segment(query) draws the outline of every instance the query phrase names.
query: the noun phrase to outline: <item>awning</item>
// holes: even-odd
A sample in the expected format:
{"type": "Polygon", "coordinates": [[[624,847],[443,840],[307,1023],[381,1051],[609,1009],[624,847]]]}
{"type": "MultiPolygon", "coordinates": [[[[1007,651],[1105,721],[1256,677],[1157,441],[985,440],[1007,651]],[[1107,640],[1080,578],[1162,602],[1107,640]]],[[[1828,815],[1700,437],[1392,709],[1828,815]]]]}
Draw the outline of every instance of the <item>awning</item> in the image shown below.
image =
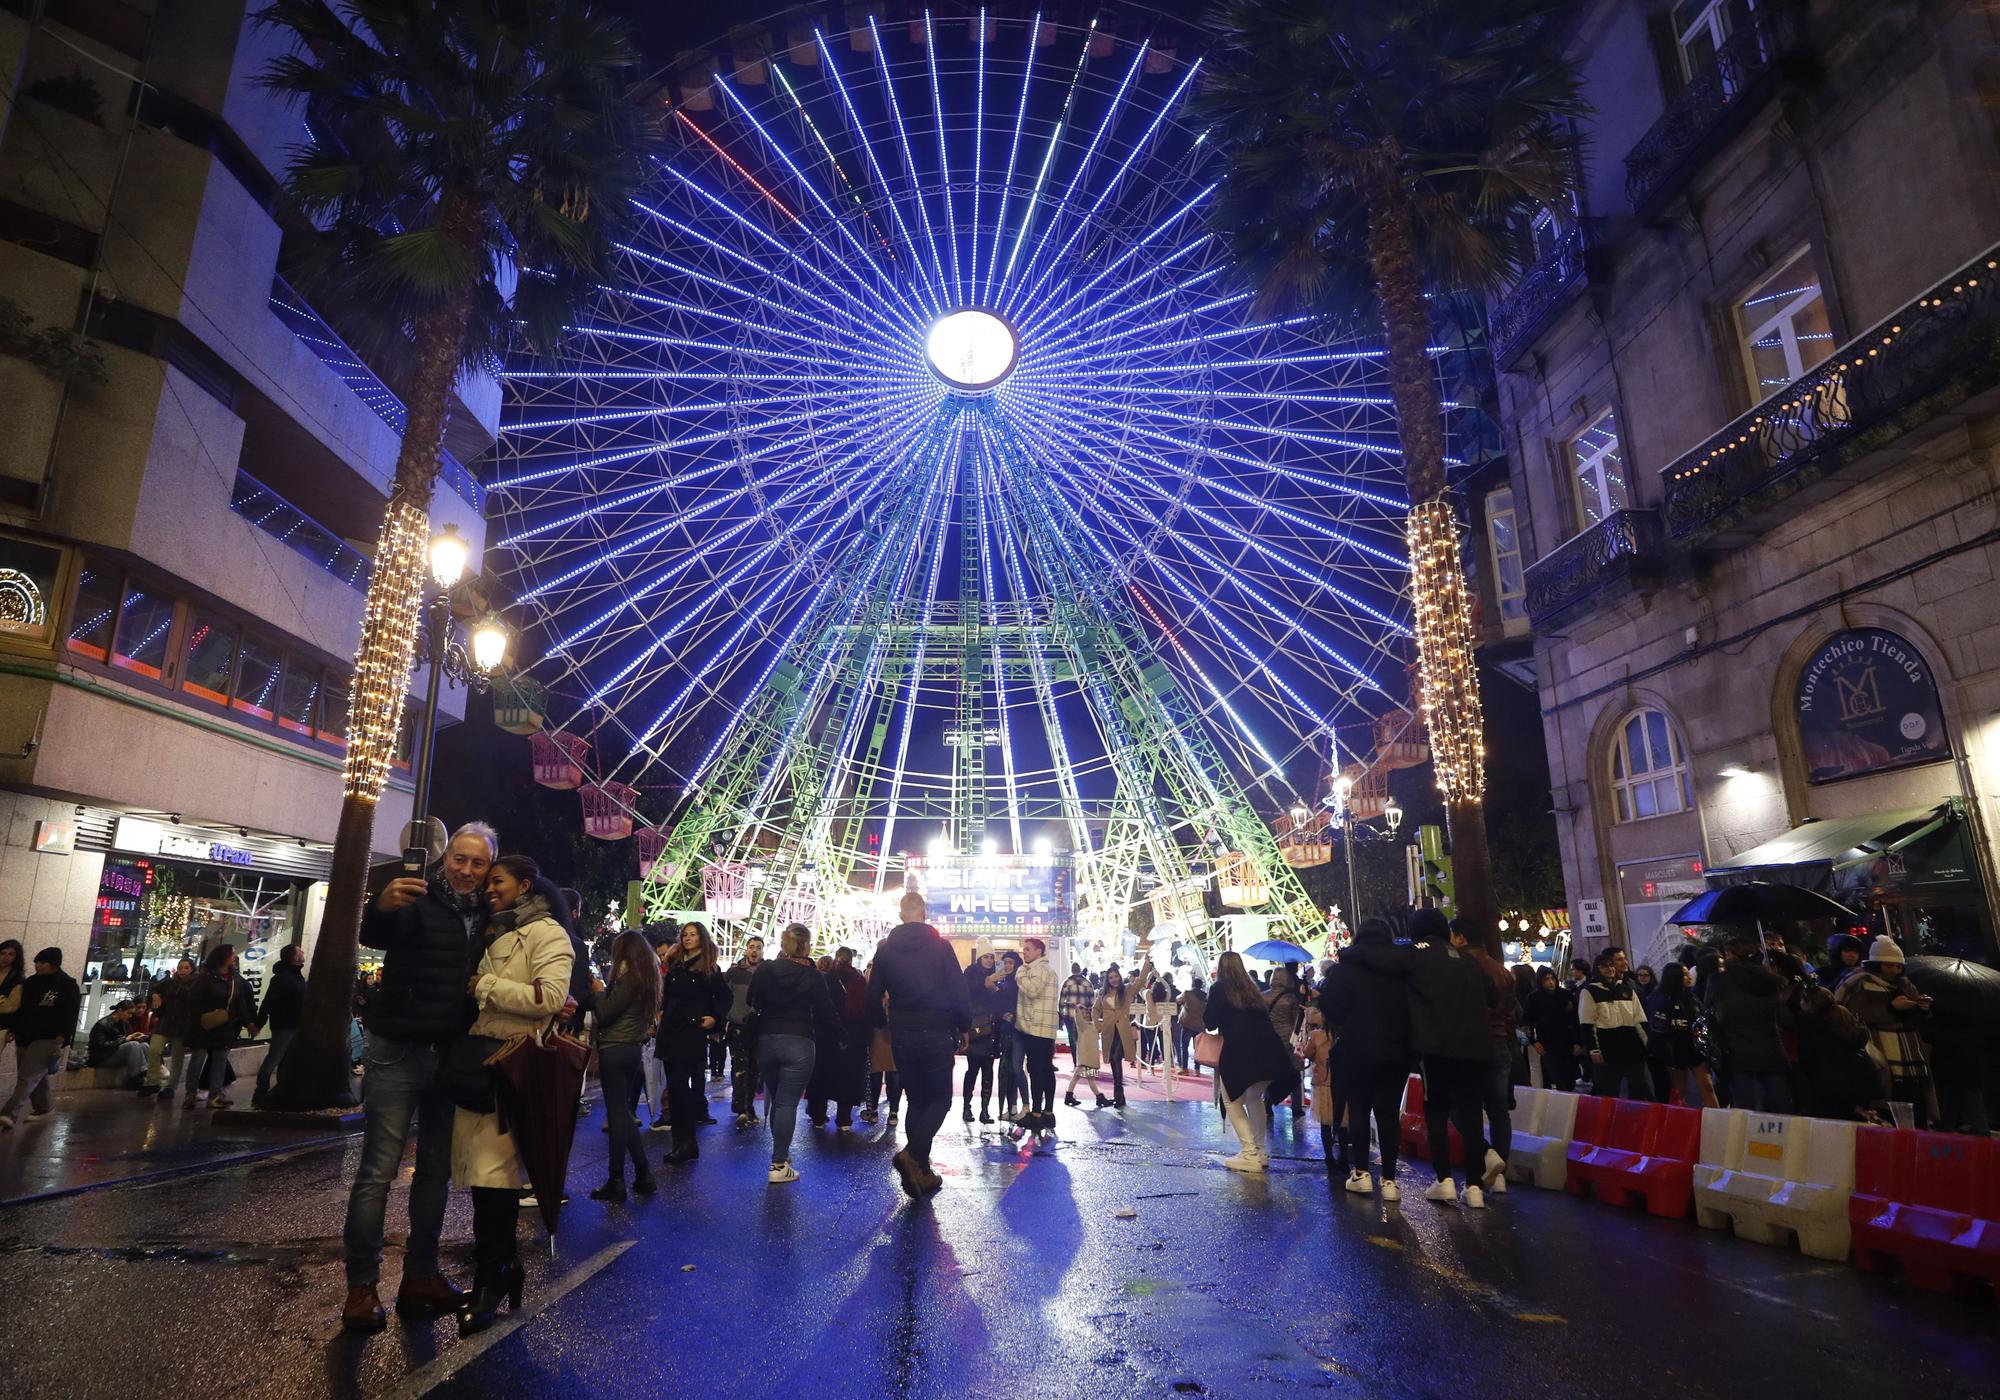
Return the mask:
{"type": "Polygon", "coordinates": [[[1836,862],[1859,849],[1884,845],[1883,838],[1910,825],[1940,816],[1939,807],[1931,806],[1876,813],[1857,817],[1808,822],[1758,846],[1711,865],[1709,873],[1715,875],[1733,871],[1836,862]]]}

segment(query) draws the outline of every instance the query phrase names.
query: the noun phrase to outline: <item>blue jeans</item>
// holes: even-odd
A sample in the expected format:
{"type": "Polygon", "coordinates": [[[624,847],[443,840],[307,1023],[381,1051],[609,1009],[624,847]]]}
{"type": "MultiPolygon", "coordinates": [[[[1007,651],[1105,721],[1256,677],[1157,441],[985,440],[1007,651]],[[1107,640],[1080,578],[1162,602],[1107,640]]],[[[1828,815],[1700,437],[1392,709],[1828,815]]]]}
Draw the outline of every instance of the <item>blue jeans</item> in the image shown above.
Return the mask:
{"type": "Polygon", "coordinates": [[[366,1118],[360,1163],[350,1194],[344,1232],[344,1251],[349,1287],[374,1286],[378,1281],[387,1199],[415,1120],[418,1142],[409,1202],[410,1219],[403,1273],[406,1279],[438,1273],[438,1245],[450,1184],[453,1103],[436,1085],[439,1056],[432,1045],[395,1040],[369,1031],[365,1038],[364,1106],[366,1118]]]}
{"type": "Polygon", "coordinates": [[[758,1068],[765,1087],[767,1113],[772,1136],[772,1161],[774,1165],[788,1161],[800,1102],[815,1067],[817,1047],[811,1038],[795,1034],[763,1034],[757,1041],[758,1068]]]}
{"type": "Polygon", "coordinates": [[[1744,1071],[1733,1071],[1728,1075],[1729,1107],[1763,1113],[1788,1114],[1794,1112],[1794,1101],[1789,1076],[1782,1073],[1755,1073],[1744,1071]]]}
{"type": "Polygon", "coordinates": [[[283,1057],[296,1034],[296,1027],[272,1030],[269,1047],[258,1072],[255,1097],[260,1099],[269,1093],[273,1079],[283,1057]]]}
{"type": "Polygon", "coordinates": [[[1483,1106],[1489,1128],[1490,1146],[1503,1159],[1508,1158],[1511,1147],[1511,1109],[1513,1105],[1513,1048],[1511,1042],[1495,1044],[1490,1051],[1482,1079],[1483,1106]]]}

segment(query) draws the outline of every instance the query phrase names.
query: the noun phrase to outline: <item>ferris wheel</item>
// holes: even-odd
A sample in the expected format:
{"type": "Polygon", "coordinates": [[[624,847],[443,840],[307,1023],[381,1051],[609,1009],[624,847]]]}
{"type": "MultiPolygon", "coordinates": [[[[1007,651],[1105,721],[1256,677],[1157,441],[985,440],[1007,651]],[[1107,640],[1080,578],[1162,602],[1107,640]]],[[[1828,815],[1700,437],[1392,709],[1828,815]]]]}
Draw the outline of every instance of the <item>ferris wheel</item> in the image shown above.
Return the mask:
{"type": "Polygon", "coordinates": [[[1282,810],[1370,741],[1371,725],[1403,704],[1408,638],[1400,450],[1376,346],[1329,343],[1301,318],[1256,316],[1205,220],[1222,165],[1188,109],[1201,64],[1133,35],[981,14],[792,32],[792,43],[683,81],[614,271],[554,357],[510,364],[494,539],[534,620],[535,679],[591,779],[664,836],[648,899],[687,908],[707,871],[763,867],[769,906],[830,916],[844,892],[898,883],[905,849],[1066,850],[1086,915],[1113,922],[1149,887],[1174,887],[1227,851],[1254,864],[1297,924],[1313,916],[1257,811],[1282,810]]]}

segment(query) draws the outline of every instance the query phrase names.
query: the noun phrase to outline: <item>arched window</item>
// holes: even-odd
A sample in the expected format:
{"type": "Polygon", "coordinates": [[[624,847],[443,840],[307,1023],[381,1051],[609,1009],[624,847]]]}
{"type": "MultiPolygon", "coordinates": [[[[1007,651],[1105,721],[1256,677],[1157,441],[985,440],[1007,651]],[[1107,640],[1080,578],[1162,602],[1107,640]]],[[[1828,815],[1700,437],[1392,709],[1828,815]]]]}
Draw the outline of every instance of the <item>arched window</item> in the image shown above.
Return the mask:
{"type": "Polygon", "coordinates": [[[1641,709],[1628,717],[1619,730],[1611,755],[1611,776],[1616,822],[1623,823],[1674,814],[1693,807],[1688,763],[1680,736],[1668,717],[1656,709],[1641,709]]]}

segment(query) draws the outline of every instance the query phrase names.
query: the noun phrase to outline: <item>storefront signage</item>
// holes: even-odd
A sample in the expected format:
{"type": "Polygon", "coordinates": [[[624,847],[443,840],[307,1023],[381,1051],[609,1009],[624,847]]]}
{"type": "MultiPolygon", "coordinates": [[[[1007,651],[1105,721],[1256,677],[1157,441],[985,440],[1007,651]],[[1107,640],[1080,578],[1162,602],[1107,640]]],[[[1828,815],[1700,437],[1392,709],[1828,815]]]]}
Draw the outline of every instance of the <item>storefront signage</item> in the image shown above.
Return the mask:
{"type": "Polygon", "coordinates": [[[157,854],[165,857],[183,859],[212,864],[248,867],[254,864],[254,857],[249,851],[209,840],[202,837],[163,833],[159,838],[157,854]]]}
{"type": "Polygon", "coordinates": [[[1810,783],[1819,784],[1950,759],[1951,755],[1935,681],[1922,655],[1902,637],[1883,629],[1865,628],[1836,632],[1805,665],[1796,688],[1796,715],[1810,783]]]}

